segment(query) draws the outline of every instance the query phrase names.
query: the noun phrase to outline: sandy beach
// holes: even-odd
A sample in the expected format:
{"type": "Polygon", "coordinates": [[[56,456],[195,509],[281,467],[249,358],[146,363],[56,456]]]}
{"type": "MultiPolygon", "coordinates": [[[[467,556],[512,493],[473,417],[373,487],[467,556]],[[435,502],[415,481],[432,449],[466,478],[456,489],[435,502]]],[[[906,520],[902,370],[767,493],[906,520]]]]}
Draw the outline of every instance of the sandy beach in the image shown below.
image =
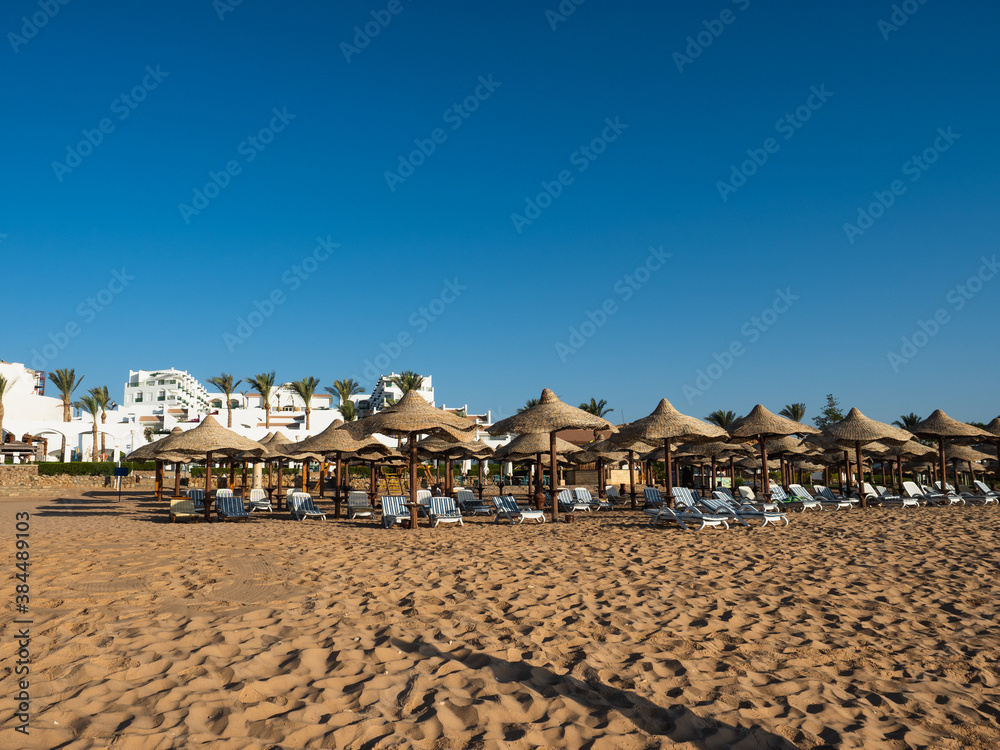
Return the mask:
{"type": "Polygon", "coordinates": [[[294,522],[281,514],[244,523],[172,524],[151,496],[88,493],[74,497],[0,500],[8,599],[13,603],[15,513],[30,512],[30,736],[14,732],[18,616],[11,603],[2,613],[0,748],[538,748],[995,748],[1000,746],[1000,637],[993,586],[1000,552],[1000,508],[897,509],[794,514],[788,528],[696,532],[647,527],[642,513],[618,511],[578,515],[576,524],[496,525],[481,517],[464,526],[387,531],[365,521],[294,522]]]}

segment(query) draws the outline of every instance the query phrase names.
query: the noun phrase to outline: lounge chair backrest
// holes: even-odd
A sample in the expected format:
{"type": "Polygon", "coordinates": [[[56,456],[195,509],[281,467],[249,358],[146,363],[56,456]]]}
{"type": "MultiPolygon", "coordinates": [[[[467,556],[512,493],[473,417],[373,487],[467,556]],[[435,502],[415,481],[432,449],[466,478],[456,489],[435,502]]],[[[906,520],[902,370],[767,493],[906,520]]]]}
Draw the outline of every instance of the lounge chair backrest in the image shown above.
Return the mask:
{"type": "Polygon", "coordinates": [[[742,484],[738,489],[740,496],[745,499],[751,500],[755,500],[756,498],[755,494],[751,488],[742,484]]]}
{"type": "Polygon", "coordinates": [[[249,495],[249,501],[252,503],[256,501],[262,500],[266,499],[266,492],[260,488],[251,489],[249,495]]]}
{"type": "Polygon", "coordinates": [[[247,516],[242,499],[229,494],[217,498],[217,503],[218,509],[224,516],[233,517],[247,516]]]}
{"type": "Polygon", "coordinates": [[[974,483],[975,487],[979,490],[980,493],[986,496],[992,496],[996,494],[995,491],[991,490],[985,483],[980,480],[975,480],[974,483]]]}
{"type": "Polygon", "coordinates": [[[422,489],[416,491],[416,499],[419,503],[427,505],[432,495],[431,491],[422,489]]]}
{"type": "Polygon", "coordinates": [[[221,498],[232,497],[234,496],[232,489],[223,488],[216,491],[216,497],[217,500],[221,498]]]}
{"type": "Polygon", "coordinates": [[[575,498],[571,490],[567,489],[563,489],[558,492],[557,497],[558,502],[562,504],[572,504],[575,502],[575,498]]]}
{"type": "MultiPolygon", "coordinates": [[[[800,497],[806,499],[812,500],[813,498],[803,486],[798,484],[791,484],[789,487],[792,493],[792,497],[800,497]]],[[[817,485],[816,490],[820,489],[817,485]]]]}
{"type": "Polygon", "coordinates": [[[291,506],[296,510],[302,511],[304,510],[313,511],[317,510],[310,495],[308,493],[300,492],[296,492],[292,494],[290,501],[291,506]]]}
{"type": "Polygon", "coordinates": [[[204,491],[199,488],[193,488],[186,491],[187,496],[194,501],[201,502],[204,500],[204,491]]]}
{"type": "Polygon", "coordinates": [[[382,510],[384,515],[403,515],[409,511],[405,508],[406,498],[402,496],[391,496],[381,495],[382,510]]]}
{"type": "Polygon", "coordinates": [[[726,500],[730,502],[736,502],[736,500],[732,493],[730,489],[726,487],[718,486],[712,491],[715,493],[721,493],[722,499],[726,500]]]}
{"type": "Polygon", "coordinates": [[[644,492],[645,500],[652,505],[656,505],[658,506],[663,504],[663,498],[658,488],[652,487],[645,487],[644,492]]]}
{"type": "Polygon", "coordinates": [[[772,500],[778,502],[785,501],[789,499],[783,488],[777,485],[771,484],[770,488],[772,500]]]}
{"type": "Polygon", "coordinates": [[[363,491],[349,491],[348,498],[348,507],[371,507],[367,493],[363,491]]]}
{"type": "Polygon", "coordinates": [[[436,516],[454,516],[458,514],[454,499],[450,497],[430,497],[430,514],[436,516]]]}
{"type": "Polygon", "coordinates": [[[521,510],[514,496],[510,495],[503,495],[492,498],[494,505],[498,511],[511,514],[520,514],[521,510]]]}
{"type": "Polygon", "coordinates": [[[584,488],[575,488],[574,492],[578,501],[589,503],[593,503],[593,498],[591,494],[588,489],[584,488]]]}
{"type": "Polygon", "coordinates": [[[460,504],[470,503],[475,501],[475,495],[471,490],[463,489],[455,489],[455,501],[460,504]]]}
{"type": "Polygon", "coordinates": [[[613,485],[605,485],[605,491],[606,495],[610,498],[616,498],[620,497],[617,487],[613,485]]]}
{"type": "Polygon", "coordinates": [[[672,494],[676,507],[682,507],[695,508],[697,499],[691,489],[684,487],[672,487],[672,494]]]}
{"type": "Polygon", "coordinates": [[[183,513],[192,514],[196,513],[193,499],[189,497],[175,498],[171,497],[170,513],[175,514],[183,513]]]}

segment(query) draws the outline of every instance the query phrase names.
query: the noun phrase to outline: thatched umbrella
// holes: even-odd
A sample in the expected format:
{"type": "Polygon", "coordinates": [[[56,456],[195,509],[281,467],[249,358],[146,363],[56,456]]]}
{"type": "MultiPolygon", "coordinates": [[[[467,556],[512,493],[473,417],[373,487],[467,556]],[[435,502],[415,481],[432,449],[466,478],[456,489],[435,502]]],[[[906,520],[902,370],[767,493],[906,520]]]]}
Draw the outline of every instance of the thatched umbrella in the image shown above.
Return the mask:
{"type": "MultiPolygon", "coordinates": [[[[550,436],[544,433],[523,433],[508,443],[497,448],[494,454],[494,460],[501,461],[519,462],[535,460],[535,492],[534,497],[536,508],[540,510],[544,503],[544,489],[542,473],[542,455],[550,452],[551,447],[550,436]]],[[[555,441],[557,454],[557,458],[567,456],[580,450],[576,445],[557,437],[555,441]]]]}
{"type": "Polygon", "coordinates": [[[417,463],[416,435],[427,434],[461,442],[470,442],[475,438],[476,424],[467,418],[431,406],[416,390],[406,391],[397,403],[385,410],[352,423],[350,429],[355,435],[368,437],[377,434],[408,438],[409,448],[411,529],[416,527],[417,493],[416,469],[417,463]]]}
{"type": "Polygon", "coordinates": [[[628,460],[628,452],[612,444],[606,438],[593,441],[584,446],[584,450],[596,457],[598,477],[598,491],[599,497],[606,497],[606,467],[608,463],[618,463],[628,460]]]}
{"type": "MultiPolygon", "coordinates": [[[[549,449],[553,493],[557,491],[558,477],[556,438],[556,432],[564,429],[615,430],[614,426],[606,420],[583,410],[569,405],[558,399],[552,390],[544,388],[538,404],[492,425],[488,431],[491,435],[538,433],[548,433],[550,438],[549,449]]],[[[540,483],[535,498],[537,508],[544,500],[544,493],[540,483]]],[[[558,519],[558,503],[553,501],[553,520],[558,519]]]]}
{"type": "MultiPolygon", "coordinates": [[[[170,437],[183,432],[182,428],[175,426],[170,434],[158,440],[141,446],[133,451],[123,459],[128,462],[142,462],[151,460],[156,462],[156,482],[154,488],[157,500],[162,499],[163,463],[171,459],[160,457],[164,441],[170,437]]],[[[179,462],[175,461],[175,494],[179,494],[179,462]]]]}
{"type": "Polygon", "coordinates": [[[720,459],[733,458],[739,452],[739,448],[732,444],[721,441],[699,442],[690,442],[682,444],[675,450],[675,455],[680,456],[706,457],[710,459],[711,471],[710,490],[716,487],[717,463],[720,459]]]}
{"type": "Polygon", "coordinates": [[[191,430],[170,435],[158,444],[157,455],[185,456],[189,458],[204,458],[206,466],[205,501],[205,519],[209,521],[211,505],[210,495],[213,453],[217,456],[234,457],[240,455],[260,456],[266,452],[266,448],[259,443],[244,437],[222,426],[211,416],[206,416],[198,426],[191,430]]]}
{"type": "Polygon", "coordinates": [[[1000,417],[996,417],[991,422],[986,425],[985,429],[992,437],[988,439],[984,438],[983,441],[993,444],[995,446],[997,455],[996,457],[998,462],[1000,462],[1000,417]]]}
{"type": "Polygon", "coordinates": [[[770,485],[768,477],[766,441],[771,438],[797,434],[817,434],[819,430],[799,422],[776,415],[758,403],[747,416],[741,419],[730,429],[730,433],[734,438],[754,441],[759,444],[763,474],[762,479],[762,491],[767,501],[771,500],[770,485]]]}
{"type": "Polygon", "coordinates": [[[953,473],[956,491],[959,485],[958,476],[958,462],[967,462],[974,483],[975,479],[975,472],[974,463],[984,462],[990,459],[989,455],[969,446],[953,444],[949,446],[946,452],[946,457],[953,465],[953,473]]]}
{"type": "MultiPolygon", "coordinates": [[[[314,459],[322,461],[330,457],[336,458],[336,485],[334,497],[335,517],[340,517],[340,505],[342,501],[342,472],[344,456],[358,456],[363,452],[368,455],[377,454],[387,455],[392,449],[372,437],[357,438],[341,419],[337,419],[321,432],[296,443],[289,442],[279,447],[280,453],[296,460],[307,460],[314,459]]],[[[321,489],[323,480],[321,476],[321,489]]]]}
{"type": "Polygon", "coordinates": [[[938,439],[938,446],[940,477],[943,487],[946,481],[946,464],[945,443],[946,439],[979,438],[993,439],[992,433],[954,419],[939,409],[933,412],[928,418],[909,428],[910,432],[921,437],[938,439]]]}
{"type": "MultiPolygon", "coordinates": [[[[856,408],[852,408],[849,413],[843,420],[827,426],[823,430],[824,435],[843,444],[854,446],[856,453],[856,461],[858,468],[858,493],[862,507],[867,507],[866,497],[863,490],[864,470],[862,455],[862,446],[876,441],[888,445],[904,445],[914,438],[912,434],[903,429],[868,418],[856,408]]],[[[848,493],[850,493],[850,475],[848,471],[848,493]]]]}
{"type": "Polygon", "coordinates": [[[418,457],[446,461],[445,482],[445,494],[450,495],[453,490],[453,478],[452,461],[460,459],[475,458],[480,460],[490,457],[494,451],[489,445],[478,439],[470,442],[456,443],[447,441],[437,437],[431,437],[421,440],[418,444],[418,457]]]}
{"type": "Polygon", "coordinates": [[[639,440],[655,444],[662,443],[666,474],[666,494],[664,499],[668,507],[673,507],[672,486],[671,445],[673,441],[684,442],[711,441],[726,437],[726,432],[720,427],[680,413],[666,399],[662,399],[652,413],[622,428],[619,433],[610,438],[612,442],[626,448],[629,443],[639,440]]]}

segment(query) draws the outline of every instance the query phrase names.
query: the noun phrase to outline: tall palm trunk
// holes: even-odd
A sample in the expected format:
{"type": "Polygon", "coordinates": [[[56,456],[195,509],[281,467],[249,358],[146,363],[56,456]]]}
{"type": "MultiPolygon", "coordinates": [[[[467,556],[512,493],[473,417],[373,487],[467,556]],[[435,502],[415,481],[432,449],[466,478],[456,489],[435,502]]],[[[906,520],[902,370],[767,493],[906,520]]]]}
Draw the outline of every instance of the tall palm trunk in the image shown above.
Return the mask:
{"type": "Polygon", "coordinates": [[[64,464],[66,461],[66,451],[67,447],[66,442],[66,436],[63,434],[61,444],[61,460],[64,464]]]}
{"type": "Polygon", "coordinates": [[[232,407],[229,394],[227,394],[227,427],[232,429],[232,407]]]}
{"type": "MultiPolygon", "coordinates": [[[[103,427],[106,423],[106,412],[102,410],[101,419],[102,426],[101,439],[101,454],[106,456],[106,434],[103,430],[103,427]]],[[[95,421],[95,430],[96,428],[96,419],[95,421]]]]}
{"type": "Polygon", "coordinates": [[[307,405],[305,409],[306,423],[306,430],[308,431],[310,428],[310,420],[311,408],[307,405]]]}
{"type": "Polygon", "coordinates": [[[92,461],[97,463],[99,456],[98,458],[97,444],[97,422],[95,417],[93,422],[92,429],[92,461]]]}
{"type": "Polygon", "coordinates": [[[63,422],[71,422],[71,410],[70,412],[71,403],[69,399],[65,398],[63,400],[63,422]]]}

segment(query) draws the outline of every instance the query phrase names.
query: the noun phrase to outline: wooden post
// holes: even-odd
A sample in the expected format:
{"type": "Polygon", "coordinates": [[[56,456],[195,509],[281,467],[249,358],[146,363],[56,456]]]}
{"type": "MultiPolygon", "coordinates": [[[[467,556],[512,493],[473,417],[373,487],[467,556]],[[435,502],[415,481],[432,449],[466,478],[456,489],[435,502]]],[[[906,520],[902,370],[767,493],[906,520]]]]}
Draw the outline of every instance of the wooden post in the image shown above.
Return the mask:
{"type": "Polygon", "coordinates": [[[210,450],[206,455],[205,491],[204,504],[204,517],[206,522],[210,521],[210,513],[212,505],[211,489],[212,477],[212,453],[210,450]]]}
{"type": "Polygon", "coordinates": [[[635,474],[635,463],[634,458],[635,454],[633,449],[629,449],[628,453],[629,455],[630,490],[631,504],[631,509],[635,510],[637,506],[636,501],[635,474]]]}
{"type": "Polygon", "coordinates": [[[549,432],[550,440],[550,461],[551,479],[552,511],[553,521],[558,521],[559,510],[557,497],[558,469],[556,446],[556,431],[549,432]]]}

